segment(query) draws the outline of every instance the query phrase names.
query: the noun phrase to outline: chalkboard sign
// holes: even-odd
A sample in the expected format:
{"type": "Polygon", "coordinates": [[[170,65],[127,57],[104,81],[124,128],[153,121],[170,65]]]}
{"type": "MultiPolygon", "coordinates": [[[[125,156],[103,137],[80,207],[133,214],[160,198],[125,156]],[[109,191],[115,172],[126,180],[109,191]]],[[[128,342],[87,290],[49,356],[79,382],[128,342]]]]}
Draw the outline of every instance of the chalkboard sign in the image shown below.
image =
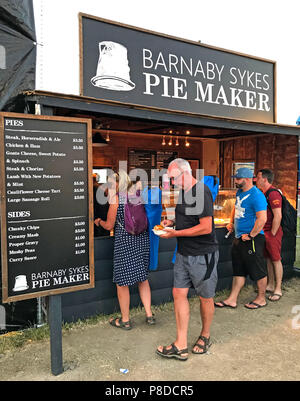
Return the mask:
{"type": "Polygon", "coordinates": [[[91,128],[90,120],[6,113],[0,113],[1,203],[2,290],[3,302],[8,302],[43,296],[52,295],[94,287],[93,220],[92,195],[92,161],[91,128]]]}
{"type": "MultiPolygon", "coordinates": [[[[138,169],[144,170],[147,174],[147,186],[150,182],[154,182],[158,179],[159,173],[163,169],[167,170],[169,163],[173,160],[178,157],[178,152],[168,151],[158,151],[150,150],[134,149],[130,148],[128,153],[129,155],[128,159],[129,165],[129,170],[138,169]]],[[[143,181],[142,177],[140,181],[143,181]]]]}

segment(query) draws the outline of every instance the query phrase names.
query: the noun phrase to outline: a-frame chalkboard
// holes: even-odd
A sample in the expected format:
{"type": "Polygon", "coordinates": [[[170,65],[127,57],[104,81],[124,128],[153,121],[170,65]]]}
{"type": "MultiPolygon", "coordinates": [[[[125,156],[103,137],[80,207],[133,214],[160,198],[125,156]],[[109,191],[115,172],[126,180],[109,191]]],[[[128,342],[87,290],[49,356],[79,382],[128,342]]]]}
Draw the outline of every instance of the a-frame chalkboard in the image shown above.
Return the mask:
{"type": "Polygon", "coordinates": [[[3,302],[8,302],[86,289],[94,287],[93,211],[91,122],[87,119],[81,119],[8,113],[0,113],[0,142],[1,238],[2,260],[2,292],[3,302]]]}

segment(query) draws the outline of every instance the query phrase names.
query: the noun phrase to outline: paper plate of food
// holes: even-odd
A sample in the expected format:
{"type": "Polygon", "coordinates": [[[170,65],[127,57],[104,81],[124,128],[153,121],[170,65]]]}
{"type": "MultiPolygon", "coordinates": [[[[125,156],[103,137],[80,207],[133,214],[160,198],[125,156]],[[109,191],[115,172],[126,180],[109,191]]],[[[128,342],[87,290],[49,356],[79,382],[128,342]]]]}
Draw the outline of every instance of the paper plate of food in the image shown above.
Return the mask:
{"type": "Polygon", "coordinates": [[[165,227],[161,225],[155,225],[152,231],[157,235],[160,236],[164,234],[169,230],[171,230],[174,228],[166,227],[165,227]]]}

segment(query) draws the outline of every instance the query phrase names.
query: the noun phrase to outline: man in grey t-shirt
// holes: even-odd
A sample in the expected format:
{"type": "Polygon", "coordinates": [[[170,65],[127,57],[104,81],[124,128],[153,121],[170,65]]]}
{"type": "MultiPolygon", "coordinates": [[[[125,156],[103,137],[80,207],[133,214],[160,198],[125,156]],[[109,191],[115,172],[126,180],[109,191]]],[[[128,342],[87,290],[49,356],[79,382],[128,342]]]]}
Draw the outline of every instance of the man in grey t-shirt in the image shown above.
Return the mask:
{"type": "Polygon", "coordinates": [[[200,299],[200,311],[202,323],[202,330],[192,350],[193,354],[202,354],[206,353],[211,344],[210,337],[210,328],[214,313],[214,304],[213,300],[217,283],[217,277],[218,247],[213,218],[213,202],[211,192],[207,186],[197,181],[192,175],[189,163],[182,159],[175,159],[169,164],[168,174],[175,185],[182,189],[175,212],[176,226],[175,230],[167,228],[173,226],[174,222],[170,220],[165,220],[160,223],[166,227],[166,232],[160,238],[168,238],[177,237],[178,248],[174,270],[174,286],[173,291],[174,305],[177,328],[177,339],[169,346],[159,346],[156,351],[162,357],[188,360],[187,336],[189,319],[189,305],[188,296],[189,288],[193,287],[200,299]]]}

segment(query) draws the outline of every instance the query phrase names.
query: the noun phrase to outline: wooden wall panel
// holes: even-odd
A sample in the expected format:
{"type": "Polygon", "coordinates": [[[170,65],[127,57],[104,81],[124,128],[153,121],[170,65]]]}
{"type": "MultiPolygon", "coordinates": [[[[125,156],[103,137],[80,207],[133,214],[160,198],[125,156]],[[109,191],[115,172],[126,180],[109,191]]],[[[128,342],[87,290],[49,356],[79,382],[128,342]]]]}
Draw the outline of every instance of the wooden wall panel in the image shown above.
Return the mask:
{"type": "Polygon", "coordinates": [[[246,154],[244,147],[244,140],[242,139],[235,139],[237,140],[233,141],[233,160],[238,160],[245,159],[245,152],[246,154]]]}
{"type": "Polygon", "coordinates": [[[232,160],[234,158],[233,153],[233,149],[234,141],[228,141],[224,142],[224,158],[226,159],[230,159],[232,160]]]}
{"type": "MultiPolygon", "coordinates": [[[[144,134],[137,135],[125,132],[127,133],[111,134],[109,145],[104,147],[93,147],[93,162],[94,166],[111,166],[117,170],[119,166],[119,161],[128,160],[128,149],[131,148],[148,150],[177,151],[179,157],[187,159],[200,159],[200,168],[203,168],[203,152],[202,141],[190,139],[190,146],[188,149],[184,144],[184,139],[180,138],[179,139],[180,146],[175,146],[175,141],[176,137],[173,137],[173,145],[162,146],[162,137],[160,136],[156,137],[144,134]]],[[[168,144],[169,136],[166,136],[166,141],[168,144]]]]}
{"type": "Polygon", "coordinates": [[[274,162],[273,169],[275,173],[275,185],[280,188],[293,205],[296,206],[297,173],[298,167],[298,137],[294,136],[277,135],[275,143],[274,162]]]}
{"type": "Polygon", "coordinates": [[[215,140],[205,140],[203,143],[203,154],[202,158],[203,160],[202,167],[204,170],[204,175],[215,175],[219,176],[219,142],[215,140]]]}
{"type": "Polygon", "coordinates": [[[234,160],[249,160],[253,161],[256,156],[256,138],[242,138],[234,140],[234,160]]]}
{"type": "Polygon", "coordinates": [[[224,142],[223,160],[223,181],[222,185],[225,189],[231,186],[232,163],[236,161],[247,160],[255,161],[255,172],[263,168],[268,168],[274,171],[275,177],[274,186],[279,187],[295,207],[296,205],[297,171],[298,169],[298,137],[290,135],[270,135],[254,138],[242,138],[235,140],[224,142]]]}
{"type": "Polygon", "coordinates": [[[272,170],[273,170],[274,162],[275,137],[275,135],[271,135],[269,136],[265,136],[258,139],[257,154],[256,167],[256,171],[263,168],[268,168],[272,170]]]}

